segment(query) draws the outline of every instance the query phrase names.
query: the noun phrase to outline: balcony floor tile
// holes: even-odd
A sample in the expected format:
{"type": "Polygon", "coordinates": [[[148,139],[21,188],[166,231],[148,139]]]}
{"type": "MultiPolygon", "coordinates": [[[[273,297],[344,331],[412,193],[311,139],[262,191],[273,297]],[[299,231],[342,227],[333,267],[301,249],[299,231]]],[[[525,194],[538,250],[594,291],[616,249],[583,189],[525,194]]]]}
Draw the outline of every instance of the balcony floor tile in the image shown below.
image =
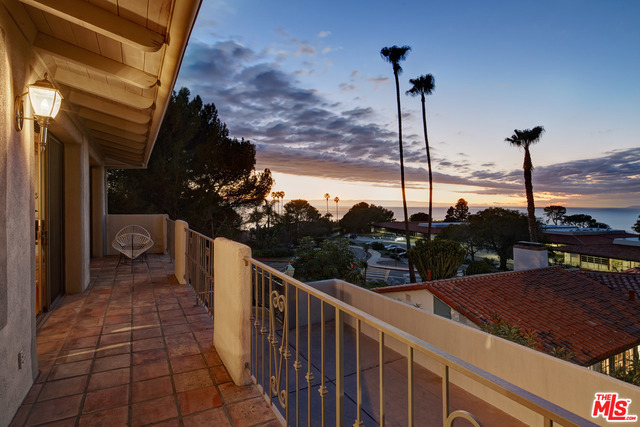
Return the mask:
{"type": "Polygon", "coordinates": [[[133,275],[129,264],[117,268],[117,256],[91,260],[91,284],[83,294],[66,295],[36,334],[40,373],[10,426],[38,425],[45,423],[76,426],[115,425],[194,426],[208,425],[223,426],[279,425],[274,414],[264,402],[254,386],[237,387],[232,383],[213,345],[213,323],[205,309],[195,304],[195,296],[189,287],[178,284],[173,274],[173,265],[167,256],[149,255],[149,264],[135,264],[133,275]]]}

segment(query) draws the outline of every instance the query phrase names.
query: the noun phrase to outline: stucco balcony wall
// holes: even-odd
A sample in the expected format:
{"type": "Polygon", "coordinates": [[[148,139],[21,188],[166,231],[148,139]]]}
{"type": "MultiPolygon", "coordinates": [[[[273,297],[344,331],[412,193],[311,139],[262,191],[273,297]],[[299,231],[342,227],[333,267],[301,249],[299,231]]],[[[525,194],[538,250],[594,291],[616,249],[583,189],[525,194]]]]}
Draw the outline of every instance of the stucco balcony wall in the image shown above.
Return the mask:
{"type": "MultiPolygon", "coordinates": [[[[630,385],[607,376],[494,336],[436,315],[430,314],[404,303],[339,280],[328,280],[308,284],[316,288],[476,366],[587,419],[591,419],[591,412],[595,394],[613,391],[637,403],[635,407],[640,407],[640,388],[630,385]]],[[[452,370],[450,379],[455,384],[515,417],[529,425],[542,425],[542,418],[516,403],[457,373],[452,370]]],[[[441,373],[441,365],[415,351],[415,360],[422,366],[436,373],[441,373]]],[[[384,344],[401,354],[406,354],[406,347],[389,337],[384,344]]],[[[378,331],[363,324],[362,332],[376,340],[378,331]]],[[[345,323],[354,327],[352,319],[345,317],[345,323]]],[[[606,425],[604,418],[597,418],[594,422],[606,425]]]]}
{"type": "Polygon", "coordinates": [[[163,214],[148,214],[150,215],[138,214],[124,215],[108,214],[106,221],[106,239],[107,255],[118,255],[119,253],[113,248],[111,244],[119,230],[128,225],[139,225],[148,230],[155,245],[147,253],[161,254],[165,253],[167,248],[167,242],[166,219],[167,215],[163,214]]]}

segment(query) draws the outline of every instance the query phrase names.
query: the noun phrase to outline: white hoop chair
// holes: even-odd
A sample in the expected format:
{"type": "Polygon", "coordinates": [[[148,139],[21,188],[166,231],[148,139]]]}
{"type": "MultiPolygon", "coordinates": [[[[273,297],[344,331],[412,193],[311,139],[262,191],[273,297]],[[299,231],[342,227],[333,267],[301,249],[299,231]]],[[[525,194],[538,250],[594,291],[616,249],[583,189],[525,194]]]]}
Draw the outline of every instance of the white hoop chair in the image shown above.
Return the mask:
{"type": "Polygon", "coordinates": [[[139,225],[129,225],[121,229],[116,235],[112,243],[112,247],[116,249],[121,254],[116,269],[123,259],[123,256],[131,260],[132,271],[133,273],[133,261],[139,257],[143,261],[148,263],[146,255],[146,251],[150,249],[154,243],[148,231],[139,225]]]}

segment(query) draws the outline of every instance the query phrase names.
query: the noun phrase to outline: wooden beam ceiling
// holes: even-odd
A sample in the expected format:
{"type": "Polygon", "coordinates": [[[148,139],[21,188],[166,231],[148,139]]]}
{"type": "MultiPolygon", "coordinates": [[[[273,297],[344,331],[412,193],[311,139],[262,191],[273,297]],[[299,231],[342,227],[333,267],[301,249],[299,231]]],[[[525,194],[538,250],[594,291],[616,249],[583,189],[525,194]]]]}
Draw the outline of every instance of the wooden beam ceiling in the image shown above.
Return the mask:
{"type": "Polygon", "coordinates": [[[150,112],[133,109],[125,108],[121,105],[115,104],[98,97],[71,90],[69,97],[69,102],[82,107],[111,116],[138,124],[143,125],[147,125],[150,120],[150,112]]]}
{"type": "Polygon", "coordinates": [[[78,115],[83,118],[90,121],[103,123],[102,124],[120,129],[124,131],[136,134],[146,134],[148,131],[148,126],[145,124],[140,124],[96,111],[85,108],[80,108],[78,111],[78,115]]]}
{"type": "Polygon", "coordinates": [[[101,55],[39,32],[34,42],[34,48],[42,52],[47,53],[55,57],[70,61],[72,62],[115,77],[125,82],[141,88],[150,88],[158,83],[157,77],[138,69],[113,60],[105,57],[101,55]]]}
{"type": "Polygon", "coordinates": [[[104,9],[83,0],[19,0],[23,3],[72,23],[146,52],[157,52],[165,43],[164,36],[145,27],[123,18],[104,9]]]}
{"type": "Polygon", "coordinates": [[[118,137],[137,142],[144,143],[147,139],[146,134],[137,134],[126,131],[115,127],[109,126],[103,123],[87,120],[89,121],[85,121],[85,126],[90,129],[110,134],[118,137]]]}
{"type": "Polygon", "coordinates": [[[132,93],[123,89],[111,86],[107,83],[92,79],[86,76],[60,68],[55,71],[55,79],[58,83],[87,92],[99,97],[105,98],[118,103],[141,110],[149,108],[153,105],[153,99],[132,93]]]}
{"type": "Polygon", "coordinates": [[[91,133],[96,139],[100,139],[116,143],[124,146],[128,146],[138,148],[144,148],[145,144],[144,142],[135,141],[115,135],[97,130],[92,130],[91,133]]]}
{"type": "Polygon", "coordinates": [[[143,154],[143,149],[127,146],[125,146],[108,141],[97,139],[95,140],[104,148],[109,148],[115,151],[121,151],[132,154],[138,156],[138,161],[143,154]]]}

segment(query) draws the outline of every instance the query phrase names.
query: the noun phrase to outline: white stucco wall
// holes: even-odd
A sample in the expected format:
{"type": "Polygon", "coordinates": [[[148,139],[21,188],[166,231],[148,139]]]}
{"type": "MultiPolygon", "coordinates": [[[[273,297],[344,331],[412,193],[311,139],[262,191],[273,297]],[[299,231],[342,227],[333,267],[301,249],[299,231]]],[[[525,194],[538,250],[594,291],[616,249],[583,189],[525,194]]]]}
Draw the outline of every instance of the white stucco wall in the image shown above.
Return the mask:
{"type": "MultiPolygon", "coordinates": [[[[13,106],[15,96],[22,94],[25,85],[36,79],[37,75],[32,69],[29,60],[29,46],[4,7],[0,5],[0,426],[8,425],[37,375],[37,358],[35,346],[35,304],[34,207],[34,181],[31,173],[33,166],[33,125],[26,121],[23,132],[16,132],[13,123],[13,106]],[[18,355],[19,351],[24,351],[26,362],[22,369],[18,369],[18,355]]],[[[25,106],[26,112],[30,115],[30,108],[25,106]]]]}
{"type": "Polygon", "coordinates": [[[251,291],[251,267],[244,259],[251,256],[251,251],[249,247],[224,238],[217,238],[214,242],[214,311],[215,315],[214,344],[219,355],[230,375],[236,385],[246,385],[251,383],[251,379],[246,371],[245,364],[250,362],[251,354],[251,327],[250,316],[252,300],[251,291]]]}
{"type": "MultiPolygon", "coordinates": [[[[37,374],[37,359],[35,326],[36,322],[35,247],[34,225],[35,217],[35,141],[33,120],[26,120],[22,131],[18,132],[14,127],[14,97],[26,93],[26,85],[43,78],[46,69],[33,50],[32,43],[37,33],[21,4],[16,2],[1,2],[0,7],[0,426],[8,425],[28,392],[37,374]],[[25,353],[25,366],[18,370],[18,351],[25,353]]],[[[64,289],[66,293],[82,292],[89,285],[90,226],[89,142],[67,114],[63,103],[62,109],[48,130],[64,145],[64,242],[65,276],[64,289]]],[[[34,117],[28,98],[24,97],[25,117],[34,117]]]]}
{"type": "Polygon", "coordinates": [[[135,215],[122,215],[108,214],[106,220],[106,235],[107,255],[117,255],[119,254],[111,245],[118,231],[128,225],[139,225],[148,230],[155,245],[149,251],[149,253],[165,253],[166,249],[166,229],[165,214],[135,215]]]}

